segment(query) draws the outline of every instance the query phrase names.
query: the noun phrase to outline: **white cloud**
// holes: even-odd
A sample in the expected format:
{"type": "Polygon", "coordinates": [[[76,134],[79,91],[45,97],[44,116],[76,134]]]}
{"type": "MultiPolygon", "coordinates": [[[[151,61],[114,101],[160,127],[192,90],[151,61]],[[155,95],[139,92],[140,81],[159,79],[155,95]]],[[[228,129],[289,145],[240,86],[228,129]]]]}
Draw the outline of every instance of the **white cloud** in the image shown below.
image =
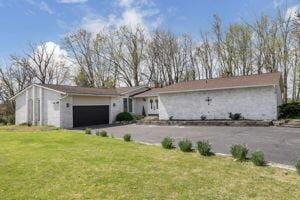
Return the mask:
{"type": "Polygon", "coordinates": [[[278,7],[282,6],[282,5],[284,2],[284,0],[273,0],[273,4],[274,8],[278,8],[278,7]]]}
{"type": "Polygon", "coordinates": [[[58,3],[64,3],[68,4],[77,3],[84,3],[88,1],[89,0],[57,0],[58,3]]]}
{"type": "Polygon", "coordinates": [[[54,13],[52,9],[48,6],[48,4],[43,1],[41,2],[40,2],[39,6],[40,10],[47,12],[49,14],[53,14],[54,13]]]}
{"type": "Polygon", "coordinates": [[[296,19],[298,14],[300,13],[300,4],[293,6],[288,8],[286,12],[286,18],[296,19]]]}
{"type": "Polygon", "coordinates": [[[54,12],[49,6],[46,2],[43,1],[39,2],[35,0],[26,0],[27,3],[31,4],[31,5],[36,7],[40,9],[40,10],[48,13],[49,14],[53,14],[54,12]]]}
{"type": "Polygon", "coordinates": [[[122,15],[121,21],[118,23],[121,25],[125,25],[133,29],[134,29],[139,25],[144,25],[143,16],[143,14],[139,12],[135,9],[134,8],[130,8],[130,9],[125,10],[122,15]]]}
{"type": "Polygon", "coordinates": [[[118,0],[119,5],[121,6],[130,7],[134,1],[135,0],[118,0]]]}
{"type": "Polygon", "coordinates": [[[117,0],[115,5],[117,10],[120,12],[116,13],[111,13],[106,16],[102,16],[93,12],[89,11],[86,16],[82,20],[81,27],[90,31],[93,33],[96,33],[105,28],[112,28],[119,27],[123,25],[127,26],[133,29],[137,28],[139,26],[143,27],[146,32],[154,28],[157,28],[163,22],[163,18],[159,10],[152,1],[148,0],[117,0]]]}

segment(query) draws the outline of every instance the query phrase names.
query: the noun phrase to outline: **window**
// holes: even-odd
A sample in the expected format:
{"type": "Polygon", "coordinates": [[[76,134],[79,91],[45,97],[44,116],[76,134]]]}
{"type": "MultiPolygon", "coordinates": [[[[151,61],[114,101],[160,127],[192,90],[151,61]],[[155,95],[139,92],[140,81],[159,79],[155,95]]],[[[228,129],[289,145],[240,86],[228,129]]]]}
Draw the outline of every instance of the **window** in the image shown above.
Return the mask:
{"type": "Polygon", "coordinates": [[[128,112],[127,106],[128,108],[128,103],[126,102],[128,102],[127,98],[124,98],[123,101],[123,110],[124,112],[128,112]]]}
{"type": "Polygon", "coordinates": [[[158,99],[155,100],[156,104],[156,108],[158,109],[158,99]]]}
{"type": "Polygon", "coordinates": [[[153,108],[153,100],[151,98],[150,102],[150,106],[152,110],[153,108]]]}
{"type": "Polygon", "coordinates": [[[132,112],[132,100],[133,99],[129,98],[129,112],[132,112]]]}

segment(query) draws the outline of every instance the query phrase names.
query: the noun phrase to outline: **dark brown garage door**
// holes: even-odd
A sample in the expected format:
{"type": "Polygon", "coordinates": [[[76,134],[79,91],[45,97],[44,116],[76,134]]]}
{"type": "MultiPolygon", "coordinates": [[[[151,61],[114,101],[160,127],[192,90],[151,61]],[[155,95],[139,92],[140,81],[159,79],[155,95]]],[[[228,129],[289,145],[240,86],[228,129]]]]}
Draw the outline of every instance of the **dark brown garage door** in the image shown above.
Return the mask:
{"type": "Polygon", "coordinates": [[[73,127],[78,127],[95,125],[108,124],[109,122],[109,106],[73,106],[73,127]]]}

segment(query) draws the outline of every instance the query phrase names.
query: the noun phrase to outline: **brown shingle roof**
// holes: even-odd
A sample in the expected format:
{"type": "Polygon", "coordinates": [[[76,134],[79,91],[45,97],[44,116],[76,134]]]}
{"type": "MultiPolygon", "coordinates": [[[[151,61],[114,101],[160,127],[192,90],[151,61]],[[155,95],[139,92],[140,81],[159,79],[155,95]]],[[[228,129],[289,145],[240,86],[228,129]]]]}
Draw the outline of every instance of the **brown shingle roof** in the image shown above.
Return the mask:
{"type": "Polygon", "coordinates": [[[146,86],[136,86],[134,87],[120,87],[116,88],[117,92],[121,94],[123,94],[139,89],[144,87],[146,86]]]}
{"type": "Polygon", "coordinates": [[[151,88],[151,89],[147,91],[134,96],[135,97],[141,98],[144,97],[149,97],[158,96],[158,92],[159,92],[164,88],[151,88]]]}
{"type": "Polygon", "coordinates": [[[228,88],[247,87],[265,86],[270,85],[280,85],[281,73],[277,72],[275,73],[269,73],[252,75],[221,78],[202,80],[183,82],[168,86],[160,90],[159,93],[177,92],[196,90],[203,90],[224,89],[228,88]]]}
{"type": "Polygon", "coordinates": [[[95,88],[91,88],[75,86],[60,85],[42,84],[38,84],[41,86],[56,90],[64,93],[73,94],[78,94],[97,95],[102,95],[107,96],[105,95],[112,96],[119,95],[119,94],[116,89],[107,89],[95,88]]]}

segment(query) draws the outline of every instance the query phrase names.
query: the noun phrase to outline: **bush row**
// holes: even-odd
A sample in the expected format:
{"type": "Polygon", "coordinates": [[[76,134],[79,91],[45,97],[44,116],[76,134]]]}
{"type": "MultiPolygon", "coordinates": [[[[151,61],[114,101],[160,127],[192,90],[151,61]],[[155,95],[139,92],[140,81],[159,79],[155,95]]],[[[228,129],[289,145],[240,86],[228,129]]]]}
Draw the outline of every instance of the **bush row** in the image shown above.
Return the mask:
{"type": "MultiPolygon", "coordinates": [[[[103,130],[101,131],[97,130],[95,133],[96,136],[107,137],[108,137],[108,133],[107,132],[103,130]]],[[[130,134],[125,134],[123,137],[124,141],[128,142],[132,141],[131,136],[130,134]]],[[[90,128],[86,128],[85,130],[85,134],[90,135],[92,134],[92,130],[90,128]]],[[[115,136],[111,135],[112,138],[115,138],[113,137],[115,136]]]]}
{"type": "MultiPolygon", "coordinates": [[[[248,149],[245,145],[235,144],[237,145],[232,145],[230,148],[230,152],[234,158],[238,161],[243,161],[247,160],[248,149]]],[[[197,149],[200,155],[205,156],[209,156],[213,155],[212,151],[212,146],[209,142],[209,141],[204,140],[202,141],[198,141],[197,144],[197,149]]],[[[255,166],[264,166],[266,162],[265,163],[264,153],[261,151],[255,151],[251,156],[251,160],[255,166]]],[[[192,152],[193,150],[193,145],[191,141],[187,139],[184,139],[180,141],[179,140],[178,145],[179,149],[184,152],[192,152]]],[[[168,137],[165,137],[161,142],[162,147],[166,149],[171,149],[175,148],[174,142],[172,138],[168,137]]],[[[298,164],[300,169],[300,161],[298,164]]]]}
{"type": "MultiPolygon", "coordinates": [[[[231,154],[236,160],[241,162],[247,160],[247,157],[249,150],[245,145],[237,144],[235,144],[230,147],[230,152],[231,154]]],[[[197,141],[197,149],[200,155],[205,156],[209,156],[213,155],[212,149],[212,145],[207,140],[197,141]]],[[[264,166],[266,163],[264,153],[261,151],[254,151],[251,156],[250,159],[255,166],[264,166]]],[[[186,152],[192,152],[193,150],[193,146],[192,142],[188,139],[187,138],[178,142],[178,146],[181,151],[186,152]]],[[[175,148],[174,141],[171,137],[165,137],[161,142],[162,147],[166,149],[173,149],[175,148]]],[[[105,137],[109,137],[106,131],[99,131],[99,130],[95,132],[97,136],[105,137]]],[[[131,135],[126,133],[123,137],[124,142],[128,142],[132,141],[131,135]]],[[[296,164],[295,166],[298,173],[300,174],[300,159],[296,164]]],[[[88,127],[85,131],[85,133],[89,135],[93,133],[92,132],[88,127]]],[[[112,137],[113,139],[113,134],[112,137]]]]}

